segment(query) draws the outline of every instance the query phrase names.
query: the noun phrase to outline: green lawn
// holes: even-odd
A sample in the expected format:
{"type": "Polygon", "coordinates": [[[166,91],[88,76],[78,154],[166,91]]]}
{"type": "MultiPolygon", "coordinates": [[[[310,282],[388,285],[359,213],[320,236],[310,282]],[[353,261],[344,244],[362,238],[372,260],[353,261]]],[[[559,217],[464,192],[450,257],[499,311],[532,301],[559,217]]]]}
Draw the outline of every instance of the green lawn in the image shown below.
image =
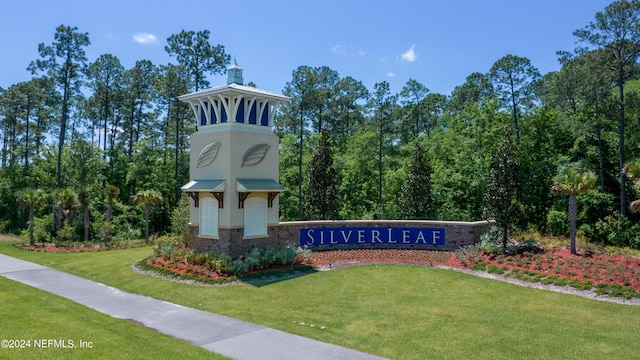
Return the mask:
{"type": "Polygon", "coordinates": [[[400,265],[378,265],[358,266],[311,274],[266,285],[196,286],[175,283],[134,273],[130,264],[151,254],[150,247],[94,253],[48,254],[27,252],[13,248],[6,242],[0,242],[0,252],[72,273],[125,290],[188,306],[218,313],[308,337],[395,359],[460,359],[464,358],[483,359],[588,359],[633,358],[638,356],[636,339],[640,333],[640,307],[600,302],[579,297],[521,287],[503,282],[480,278],[448,270],[400,265]]]}
{"type": "Polygon", "coordinates": [[[58,296],[13,281],[0,276],[0,340],[22,340],[10,348],[0,347],[0,359],[177,359],[200,359],[204,358],[227,359],[208,351],[129,322],[108,316],[58,296]]]}

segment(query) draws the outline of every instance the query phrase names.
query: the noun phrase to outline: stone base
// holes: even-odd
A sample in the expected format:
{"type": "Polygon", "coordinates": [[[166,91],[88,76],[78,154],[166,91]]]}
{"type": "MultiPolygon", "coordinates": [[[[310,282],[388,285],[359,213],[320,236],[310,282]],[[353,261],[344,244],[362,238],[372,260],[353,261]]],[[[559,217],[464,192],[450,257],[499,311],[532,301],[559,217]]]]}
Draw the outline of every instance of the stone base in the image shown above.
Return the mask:
{"type": "Polygon", "coordinates": [[[190,246],[193,249],[200,252],[214,252],[220,254],[225,254],[234,257],[239,257],[249,252],[254,248],[263,248],[269,246],[287,246],[285,245],[298,246],[297,238],[284,238],[279,235],[279,225],[268,226],[268,235],[263,237],[256,237],[244,238],[244,229],[240,228],[228,229],[220,228],[217,239],[199,237],[199,226],[190,224],[191,241],[190,246]]]}

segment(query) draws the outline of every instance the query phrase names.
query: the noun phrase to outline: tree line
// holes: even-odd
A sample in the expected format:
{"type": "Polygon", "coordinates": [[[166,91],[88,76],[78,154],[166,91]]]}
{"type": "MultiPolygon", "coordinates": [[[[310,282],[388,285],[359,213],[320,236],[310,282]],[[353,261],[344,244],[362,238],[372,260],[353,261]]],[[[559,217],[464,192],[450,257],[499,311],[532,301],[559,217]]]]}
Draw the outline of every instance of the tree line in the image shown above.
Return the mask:
{"type": "MultiPolygon", "coordinates": [[[[560,70],[541,75],[528,58],[510,54],[498,59],[486,73],[472,73],[448,95],[435,93],[413,78],[395,95],[385,80],[368,89],[358,80],[327,67],[298,66],[282,91],[292,101],[280,107],[273,129],[280,138],[280,182],[286,189],[280,196],[281,220],[318,219],[421,219],[466,220],[496,219],[506,240],[508,231],[534,229],[563,235],[575,227],[590,239],[612,245],[640,246],[640,222],[629,206],[638,196],[633,175],[640,157],[640,74],[637,67],[640,50],[640,1],[615,1],[595,15],[595,19],[574,32],[579,48],[558,51],[560,70]],[[567,214],[567,199],[553,194],[569,195],[575,217],[567,214]],[[583,176],[566,176],[568,168],[583,176]],[[583,182],[577,187],[566,186],[572,181],[583,182]]],[[[132,69],[125,69],[114,55],[103,54],[90,64],[83,50],[90,45],[89,35],[69,26],[59,26],[50,45],[38,44],[40,57],[27,66],[34,78],[0,90],[1,157],[0,178],[0,229],[15,232],[27,229],[29,206],[16,206],[16,194],[24,189],[41,189],[46,195],[68,191],[69,205],[53,196],[33,212],[39,238],[101,239],[108,233],[119,239],[140,235],[144,208],[127,202],[143,190],[156,189],[162,203],[147,211],[153,232],[167,231],[181,195],[178,187],[188,181],[189,135],[196,130],[192,111],[177,96],[209,87],[208,75],[223,73],[230,60],[222,45],[212,45],[209,31],[183,31],[168,38],[165,49],[178,63],[156,65],[147,60],[138,60],[132,69]]]]}

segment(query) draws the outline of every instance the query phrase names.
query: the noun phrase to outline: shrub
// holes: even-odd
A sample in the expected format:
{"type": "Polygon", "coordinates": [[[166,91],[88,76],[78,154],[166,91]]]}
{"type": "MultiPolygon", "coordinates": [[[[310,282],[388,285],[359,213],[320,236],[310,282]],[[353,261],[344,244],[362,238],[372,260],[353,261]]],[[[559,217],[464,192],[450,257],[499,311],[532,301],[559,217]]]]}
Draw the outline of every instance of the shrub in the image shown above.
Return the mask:
{"type": "Polygon", "coordinates": [[[555,279],[555,285],[560,286],[566,286],[568,282],[568,279],[564,277],[557,277],[559,278],[555,279]]]}
{"type": "Polygon", "coordinates": [[[269,246],[261,250],[259,248],[257,252],[258,264],[258,269],[264,269],[272,266],[278,264],[278,255],[276,250],[273,246],[269,246]]]}
{"type": "Polygon", "coordinates": [[[296,250],[296,258],[301,259],[302,261],[306,263],[310,262],[311,258],[311,250],[309,249],[305,246],[306,247],[298,247],[296,250]]]}
{"type": "Polygon", "coordinates": [[[241,257],[246,264],[249,271],[250,270],[256,268],[257,268],[260,262],[260,249],[256,248],[254,248],[251,252],[246,255],[242,257],[241,257]]]}
{"type": "Polygon", "coordinates": [[[572,279],[568,281],[568,285],[575,288],[579,290],[588,290],[593,288],[594,284],[590,281],[588,280],[583,282],[578,279],[572,279]]]}
{"type": "Polygon", "coordinates": [[[610,288],[609,295],[612,296],[617,297],[621,297],[627,299],[634,297],[639,297],[640,295],[635,289],[629,286],[625,287],[624,287],[619,284],[614,284],[610,286],[610,288]]]}
{"type": "Polygon", "coordinates": [[[297,257],[297,248],[293,246],[289,245],[288,245],[281,248],[278,255],[278,258],[281,265],[293,265],[296,263],[297,257]]]}
{"type": "Polygon", "coordinates": [[[555,210],[550,210],[547,216],[547,227],[552,235],[555,236],[565,235],[568,233],[569,225],[569,217],[567,213],[555,210]]]}
{"type": "Polygon", "coordinates": [[[602,283],[597,285],[595,290],[597,295],[607,295],[610,293],[611,289],[609,285],[607,284],[602,283]]]}
{"type": "Polygon", "coordinates": [[[496,244],[500,244],[502,241],[503,237],[503,233],[502,229],[497,226],[494,225],[489,228],[489,231],[481,236],[481,241],[485,240],[496,244]]]}
{"type": "Polygon", "coordinates": [[[243,259],[239,258],[234,260],[233,261],[231,265],[231,271],[234,275],[239,276],[248,272],[249,270],[249,264],[244,261],[243,259]]]}
{"type": "Polygon", "coordinates": [[[487,267],[487,272],[489,273],[493,273],[501,275],[505,273],[508,269],[507,267],[499,267],[493,264],[492,264],[487,267]]]}
{"type": "MultiPolygon", "coordinates": [[[[51,218],[49,215],[48,217],[34,218],[34,241],[37,243],[52,243],[54,239],[52,231],[53,227],[51,222],[51,218]]],[[[28,239],[29,233],[27,228],[21,235],[28,239]]]]}
{"type": "Polygon", "coordinates": [[[209,268],[213,271],[217,272],[219,274],[225,275],[231,273],[233,269],[232,265],[232,261],[230,257],[226,255],[220,255],[213,253],[208,253],[208,259],[207,263],[209,268]]]}
{"type": "Polygon", "coordinates": [[[493,255],[497,255],[502,253],[502,249],[500,245],[493,239],[491,237],[489,234],[483,234],[480,239],[480,250],[487,254],[493,255]]]}
{"type": "Polygon", "coordinates": [[[482,261],[483,255],[479,244],[474,244],[476,245],[471,245],[465,246],[461,248],[456,251],[456,256],[459,261],[463,266],[472,265],[482,261]]]}
{"type": "Polygon", "coordinates": [[[509,277],[515,277],[517,278],[519,276],[520,270],[515,268],[513,269],[504,276],[509,277]]]}
{"type": "Polygon", "coordinates": [[[176,245],[174,242],[168,241],[170,242],[161,242],[155,245],[154,248],[154,255],[163,257],[166,259],[173,257],[176,250],[176,245]]]}
{"type": "Polygon", "coordinates": [[[547,285],[551,284],[554,284],[558,278],[558,276],[554,275],[546,277],[540,281],[542,285],[543,284],[547,285]]]}
{"type": "Polygon", "coordinates": [[[188,248],[190,244],[190,231],[188,223],[189,223],[190,210],[189,203],[189,198],[186,194],[182,194],[179,201],[178,205],[173,211],[171,215],[171,229],[172,233],[176,236],[179,244],[183,247],[188,248]]]}

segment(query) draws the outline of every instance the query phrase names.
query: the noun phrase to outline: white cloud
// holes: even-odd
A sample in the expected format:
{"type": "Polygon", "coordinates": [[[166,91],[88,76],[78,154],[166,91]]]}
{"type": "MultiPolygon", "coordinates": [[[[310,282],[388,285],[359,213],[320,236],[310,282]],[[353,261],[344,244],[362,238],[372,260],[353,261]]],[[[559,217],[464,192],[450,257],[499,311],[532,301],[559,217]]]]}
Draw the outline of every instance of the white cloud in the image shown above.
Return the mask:
{"type": "Polygon", "coordinates": [[[138,33],[133,35],[133,41],[145,45],[158,43],[158,40],[156,36],[152,34],[142,32],[144,33],[138,33]]]}
{"type": "Polygon", "coordinates": [[[410,49],[405,52],[406,53],[401,54],[401,59],[408,62],[413,62],[417,59],[417,55],[414,50],[415,46],[416,45],[412,45],[410,49]]]}
{"type": "Polygon", "coordinates": [[[392,78],[396,76],[397,75],[393,72],[388,72],[387,75],[387,77],[391,77],[392,78]]]}
{"type": "Polygon", "coordinates": [[[345,55],[346,53],[346,49],[339,44],[337,45],[335,45],[332,49],[331,47],[331,51],[338,55],[345,55]]]}
{"type": "Polygon", "coordinates": [[[352,51],[352,54],[356,56],[363,56],[365,55],[365,51],[361,49],[356,49],[352,51]]]}
{"type": "Polygon", "coordinates": [[[331,51],[340,56],[348,55],[355,56],[363,56],[365,55],[365,51],[359,48],[355,48],[351,45],[348,49],[343,46],[339,44],[331,48],[331,51]]]}

